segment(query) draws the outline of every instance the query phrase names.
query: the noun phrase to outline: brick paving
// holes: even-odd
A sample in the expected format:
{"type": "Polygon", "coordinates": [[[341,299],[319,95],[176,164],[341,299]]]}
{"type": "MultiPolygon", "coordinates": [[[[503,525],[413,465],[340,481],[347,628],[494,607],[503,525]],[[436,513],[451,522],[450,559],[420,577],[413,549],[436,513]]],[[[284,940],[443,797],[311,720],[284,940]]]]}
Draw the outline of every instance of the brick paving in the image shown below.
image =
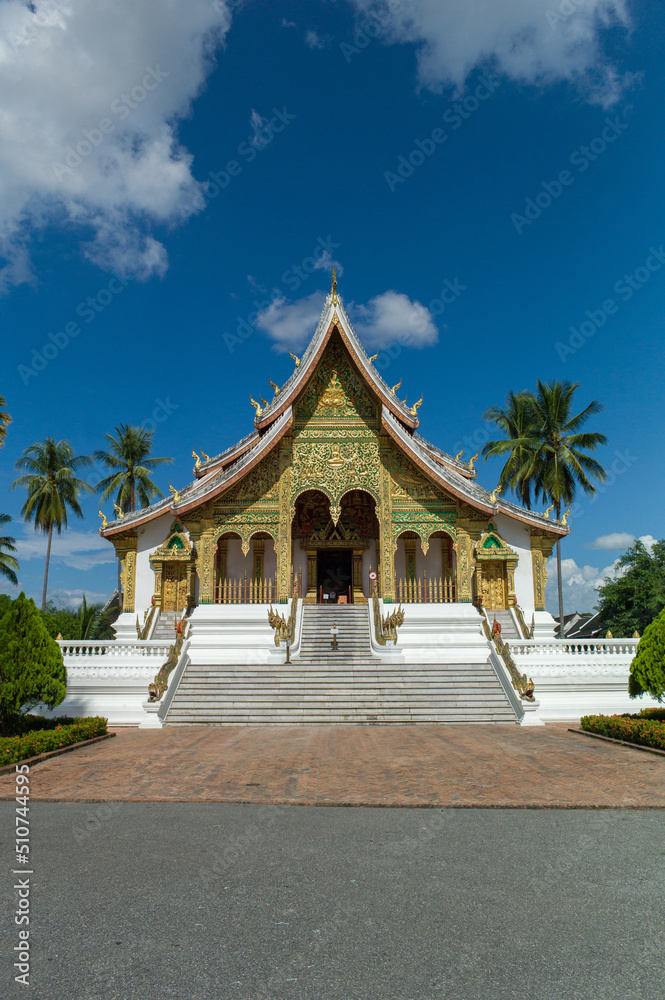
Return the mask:
{"type": "MultiPolygon", "coordinates": [[[[31,797],[36,800],[64,801],[229,802],[324,805],[638,808],[665,807],[665,759],[630,748],[606,743],[568,732],[567,723],[534,728],[509,725],[444,725],[171,727],[159,730],[118,729],[116,738],[53,758],[34,767],[31,776],[31,797]]],[[[0,776],[0,799],[12,798],[14,784],[12,774],[0,776]]]]}

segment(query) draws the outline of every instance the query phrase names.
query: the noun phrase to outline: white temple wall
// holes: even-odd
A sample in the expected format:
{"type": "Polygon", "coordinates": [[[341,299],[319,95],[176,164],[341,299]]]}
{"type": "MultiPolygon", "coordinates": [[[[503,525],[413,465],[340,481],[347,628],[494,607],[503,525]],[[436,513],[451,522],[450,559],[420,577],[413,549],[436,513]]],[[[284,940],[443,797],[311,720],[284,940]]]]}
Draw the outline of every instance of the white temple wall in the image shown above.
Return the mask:
{"type": "Polygon", "coordinates": [[[499,512],[493,520],[501,537],[519,557],[519,561],[515,570],[515,590],[517,603],[523,611],[528,624],[534,609],[534,595],[530,541],[530,531],[529,527],[499,512]]]}
{"type": "Polygon", "coordinates": [[[155,581],[154,572],[148,558],[166,540],[170,528],[174,520],[173,512],[169,512],[143,525],[138,528],[138,536],[135,589],[135,607],[140,619],[143,611],[150,607],[154,593],[155,581]]]}

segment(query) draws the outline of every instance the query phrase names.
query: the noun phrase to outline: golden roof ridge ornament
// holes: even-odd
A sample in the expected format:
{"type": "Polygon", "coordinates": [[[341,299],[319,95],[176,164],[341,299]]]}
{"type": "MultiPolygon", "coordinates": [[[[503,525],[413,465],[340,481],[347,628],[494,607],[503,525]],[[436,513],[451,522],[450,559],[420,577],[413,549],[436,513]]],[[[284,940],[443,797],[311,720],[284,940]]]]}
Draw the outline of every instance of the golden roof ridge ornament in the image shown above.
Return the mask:
{"type": "Polygon", "coordinates": [[[210,461],[210,456],[205,453],[202,448],[201,453],[203,461],[207,463],[208,462],[210,461]]]}
{"type": "Polygon", "coordinates": [[[545,510],[543,517],[549,520],[550,516],[550,514],[554,508],[554,503],[545,510]]]}
{"type": "Polygon", "coordinates": [[[502,491],[502,487],[500,482],[495,489],[491,492],[489,499],[491,503],[496,503],[498,497],[502,491]]]}
{"type": "Polygon", "coordinates": [[[337,306],[339,299],[338,300],[337,284],[337,276],[336,267],[333,267],[331,286],[331,291],[332,303],[337,306]]]}
{"type": "Polygon", "coordinates": [[[114,500],[113,507],[116,514],[117,519],[120,520],[124,518],[125,514],[117,503],[114,500]]]}
{"type": "Polygon", "coordinates": [[[258,398],[260,399],[260,403],[262,404],[264,408],[267,408],[269,405],[268,401],[267,401],[261,396],[258,398]]]}
{"type": "Polygon", "coordinates": [[[476,462],[479,456],[479,451],[477,451],[475,455],[470,459],[468,463],[468,467],[470,471],[473,471],[475,462],[476,462]]]}
{"type": "Polygon", "coordinates": [[[201,465],[201,460],[200,458],[195,451],[193,447],[192,449],[192,456],[195,460],[195,470],[199,469],[201,465]]]}
{"type": "Polygon", "coordinates": [[[270,379],[269,378],[269,383],[274,390],[274,395],[275,397],[279,394],[280,390],[278,385],[270,379]]]}
{"type": "Polygon", "coordinates": [[[295,366],[297,369],[300,365],[300,358],[294,354],[290,351],[288,353],[295,363],[295,366]]]}
{"type": "Polygon", "coordinates": [[[373,363],[378,357],[378,352],[377,352],[368,359],[370,363],[373,363]]]}
{"type": "Polygon", "coordinates": [[[108,523],[107,519],[105,515],[102,511],[100,506],[98,510],[99,517],[101,518],[102,522],[102,529],[106,528],[108,523]]]}
{"type": "Polygon", "coordinates": [[[562,517],[560,522],[562,526],[567,526],[567,522],[568,516],[569,516],[571,511],[571,507],[569,507],[565,512],[562,517]]]}
{"type": "MultiPolygon", "coordinates": [[[[417,417],[417,412],[419,408],[422,404],[424,396],[422,393],[420,398],[409,411],[412,417],[417,417]]],[[[405,402],[406,404],[406,399],[405,402]]]]}
{"type": "Polygon", "coordinates": [[[464,451],[464,448],[457,453],[454,457],[456,461],[460,461],[464,451]]]}
{"type": "Polygon", "coordinates": [[[392,387],[390,391],[394,395],[395,395],[397,390],[401,387],[403,379],[401,378],[397,384],[392,387]]]}
{"type": "Polygon", "coordinates": [[[260,404],[258,403],[250,396],[250,402],[252,406],[256,408],[256,418],[260,417],[263,411],[260,404]]]}
{"type": "Polygon", "coordinates": [[[169,490],[172,495],[174,504],[178,504],[180,501],[180,493],[172,485],[169,480],[169,490]]]}

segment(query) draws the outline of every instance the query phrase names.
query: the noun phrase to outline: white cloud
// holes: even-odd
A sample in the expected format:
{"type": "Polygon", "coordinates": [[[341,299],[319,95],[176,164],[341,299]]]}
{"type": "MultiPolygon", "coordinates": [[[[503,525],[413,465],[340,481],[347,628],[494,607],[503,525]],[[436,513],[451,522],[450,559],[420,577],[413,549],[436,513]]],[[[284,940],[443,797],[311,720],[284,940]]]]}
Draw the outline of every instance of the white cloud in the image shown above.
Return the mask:
{"type": "Polygon", "coordinates": [[[325,47],[326,43],[324,39],[320,37],[315,29],[309,29],[306,33],[304,39],[306,46],[312,49],[321,49],[325,47]]]}
{"type": "MultiPolygon", "coordinates": [[[[62,589],[49,590],[48,599],[53,601],[66,607],[78,607],[81,602],[84,594],[88,604],[97,603],[105,604],[111,596],[112,591],[104,592],[89,591],[84,588],[76,589],[62,589]]],[[[41,602],[41,594],[39,599],[41,602]]]]}
{"type": "Polygon", "coordinates": [[[618,532],[600,536],[593,541],[585,545],[586,548],[597,550],[618,551],[624,551],[629,548],[638,540],[643,543],[648,550],[651,550],[656,540],[653,535],[647,535],[641,536],[637,539],[634,535],[626,532],[618,532]]]}
{"type": "MultiPolygon", "coordinates": [[[[598,601],[597,590],[606,579],[614,579],[619,573],[615,562],[601,569],[588,565],[578,566],[574,559],[562,559],[562,577],[564,610],[566,614],[576,611],[591,612],[598,601]]],[[[556,558],[552,557],[548,561],[547,567],[546,604],[551,613],[558,616],[558,600],[556,558]]]]}
{"type": "MultiPolygon", "coordinates": [[[[104,564],[117,562],[113,546],[94,531],[63,530],[60,535],[54,534],[51,553],[51,563],[61,563],[71,568],[84,571],[104,564]]],[[[26,527],[24,537],[16,540],[16,556],[21,564],[33,559],[45,560],[47,545],[47,536],[26,527]]]]}
{"type": "Polygon", "coordinates": [[[412,301],[404,294],[390,290],[371,299],[366,306],[353,306],[349,308],[353,316],[355,329],[368,348],[384,348],[396,342],[406,346],[420,348],[434,344],[438,339],[438,331],[430,311],[418,301],[412,301]]]}
{"type": "Polygon", "coordinates": [[[473,68],[489,63],[499,72],[517,81],[538,85],[565,79],[579,85],[591,100],[607,105],[616,100],[625,82],[603,56],[600,38],[603,30],[617,24],[629,29],[630,21],[625,0],[576,0],[563,6],[571,12],[559,18],[555,17],[562,5],[556,0],[486,0],[471,3],[467,0],[410,0],[389,6],[379,0],[353,0],[359,14],[359,26],[372,24],[372,32],[379,30],[388,43],[411,43],[417,46],[418,76],[421,85],[436,91],[449,84],[461,89],[473,68]]]}
{"type": "Polygon", "coordinates": [[[600,536],[590,543],[586,543],[585,547],[590,549],[611,551],[614,550],[624,550],[630,547],[635,541],[635,536],[626,532],[617,532],[606,535],[600,536]]]}
{"type": "MultiPolygon", "coordinates": [[[[353,318],[356,331],[366,347],[373,349],[386,347],[396,342],[406,346],[420,348],[435,343],[438,338],[438,331],[429,310],[416,301],[412,302],[405,294],[388,291],[371,299],[367,305],[349,305],[349,312],[353,318]]],[[[256,325],[276,341],[278,352],[301,348],[307,344],[315,331],[326,296],[323,292],[317,291],[309,296],[292,302],[281,295],[273,300],[268,307],[258,314],[256,325]]],[[[328,270],[333,262],[325,252],[317,263],[316,268],[328,270]]]]}
{"type": "Polygon", "coordinates": [[[342,265],[338,261],[333,258],[328,250],[324,250],[321,254],[315,261],[314,266],[314,270],[322,270],[328,273],[332,273],[333,268],[336,268],[338,277],[342,276],[344,272],[342,265]]]}
{"type": "Polygon", "coordinates": [[[311,338],[317,325],[326,297],[325,293],[318,290],[309,296],[291,303],[282,295],[273,300],[268,307],[258,314],[256,325],[270,336],[276,343],[277,350],[281,352],[302,348],[311,338]]]}
{"type": "Polygon", "coordinates": [[[252,109],[250,120],[250,125],[252,129],[252,135],[249,141],[258,149],[262,149],[272,140],[273,134],[270,125],[269,120],[260,115],[255,109],[252,109]]]}
{"type": "Polygon", "coordinates": [[[213,65],[213,52],[230,26],[229,2],[205,0],[122,0],[101,4],[96,0],[35,0],[30,9],[22,0],[6,0],[0,6],[0,83],[3,92],[0,132],[0,289],[30,279],[29,243],[36,233],[51,223],[73,228],[83,240],[83,253],[97,265],[143,278],[166,271],[166,249],[146,230],[152,223],[169,224],[186,218],[204,206],[199,185],[192,175],[192,156],[179,143],[175,123],[190,113],[191,106],[213,65]]]}

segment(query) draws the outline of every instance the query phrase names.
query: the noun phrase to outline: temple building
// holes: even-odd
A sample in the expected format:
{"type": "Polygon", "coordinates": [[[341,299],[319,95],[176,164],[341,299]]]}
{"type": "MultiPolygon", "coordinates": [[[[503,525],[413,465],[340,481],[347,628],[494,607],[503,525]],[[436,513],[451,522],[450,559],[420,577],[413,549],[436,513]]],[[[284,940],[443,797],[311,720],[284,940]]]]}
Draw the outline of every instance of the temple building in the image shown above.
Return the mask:
{"type": "Polygon", "coordinates": [[[445,452],[419,434],[421,399],[411,406],[399,397],[400,382],[390,387],[380,375],[351,326],[333,281],[316,330],[302,358],[294,357],[294,372],[269,400],[250,400],[256,411],[250,434],[213,457],[195,454],[194,482],[149,507],[103,523],[100,533],[114,545],[122,567],[123,607],[118,636],[139,632],[150,608],[179,615],[207,605],[282,604],[301,596],[304,604],[364,605],[376,592],[383,604],[473,605],[495,615],[507,612],[519,635],[553,636],[553,620],[545,611],[546,564],[557,538],[567,534],[568,527],[512,503],[476,483],[475,455],[466,462],[445,452]]]}

